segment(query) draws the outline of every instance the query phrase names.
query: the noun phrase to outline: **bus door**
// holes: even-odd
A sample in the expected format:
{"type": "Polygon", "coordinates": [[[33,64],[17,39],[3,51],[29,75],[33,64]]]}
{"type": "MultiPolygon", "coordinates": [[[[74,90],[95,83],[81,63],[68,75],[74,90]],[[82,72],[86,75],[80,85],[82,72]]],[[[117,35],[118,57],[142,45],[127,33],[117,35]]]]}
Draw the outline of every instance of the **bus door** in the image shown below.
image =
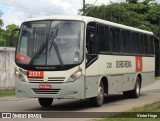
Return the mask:
{"type": "Polygon", "coordinates": [[[86,94],[86,98],[89,97],[95,96],[96,93],[97,95],[96,85],[97,87],[98,75],[98,40],[96,38],[96,25],[93,23],[89,23],[87,27],[86,44],[86,89],[87,87],[86,94]]]}

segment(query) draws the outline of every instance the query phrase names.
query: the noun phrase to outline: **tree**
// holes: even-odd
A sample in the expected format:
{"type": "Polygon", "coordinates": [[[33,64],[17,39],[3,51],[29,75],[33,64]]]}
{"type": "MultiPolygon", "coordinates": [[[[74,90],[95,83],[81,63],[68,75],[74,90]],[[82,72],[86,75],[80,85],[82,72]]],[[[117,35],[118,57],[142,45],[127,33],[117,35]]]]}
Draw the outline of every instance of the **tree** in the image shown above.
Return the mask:
{"type": "Polygon", "coordinates": [[[6,26],[5,37],[6,42],[6,46],[10,46],[10,39],[12,30],[17,29],[15,28],[19,28],[19,26],[14,24],[9,24],[11,25],[6,26]]]}
{"type": "Polygon", "coordinates": [[[131,3],[135,4],[139,1],[137,0],[126,0],[126,2],[130,3],[131,5],[131,3]]]}
{"type": "Polygon", "coordinates": [[[86,11],[90,9],[90,10],[87,15],[88,16],[99,18],[110,21],[126,25],[142,29],[149,31],[149,28],[156,34],[158,35],[158,30],[160,33],[160,25],[159,27],[160,21],[160,4],[157,3],[153,0],[145,0],[141,2],[139,2],[137,1],[136,3],[127,1],[129,2],[116,3],[112,3],[108,5],[103,5],[91,7],[92,6],[88,5],[87,4],[86,11]],[[147,27],[143,27],[146,26],[148,26],[147,27]]]}
{"type": "Polygon", "coordinates": [[[2,28],[3,24],[3,20],[1,19],[2,13],[0,10],[0,44],[1,46],[4,42],[4,38],[3,40],[4,36],[4,30],[2,28]]]}
{"type": "Polygon", "coordinates": [[[0,30],[0,46],[4,46],[4,42],[5,30],[1,29],[0,30]]]}
{"type": "Polygon", "coordinates": [[[0,10],[0,30],[3,25],[3,20],[1,19],[2,13],[0,10]]]}
{"type": "Polygon", "coordinates": [[[2,29],[0,29],[0,46],[5,46],[9,47],[10,45],[10,43],[11,31],[17,28],[18,28],[18,26],[14,24],[12,24],[7,26],[6,25],[6,30],[2,29]]]}

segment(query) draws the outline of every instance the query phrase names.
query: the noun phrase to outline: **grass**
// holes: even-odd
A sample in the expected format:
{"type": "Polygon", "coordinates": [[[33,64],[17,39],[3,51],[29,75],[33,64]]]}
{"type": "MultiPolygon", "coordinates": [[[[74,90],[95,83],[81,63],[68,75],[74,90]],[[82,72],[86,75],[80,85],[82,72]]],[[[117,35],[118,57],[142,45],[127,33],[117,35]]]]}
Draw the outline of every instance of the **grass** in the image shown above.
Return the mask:
{"type": "Polygon", "coordinates": [[[0,90],[0,97],[9,96],[11,96],[15,95],[15,90],[0,90]]]}
{"type": "Polygon", "coordinates": [[[155,77],[154,80],[160,80],[160,77],[155,77]]]}
{"type": "Polygon", "coordinates": [[[153,119],[155,118],[106,118],[108,119],[98,120],[99,121],[160,121],[160,119],[158,118],[153,119]]]}
{"type": "Polygon", "coordinates": [[[129,112],[160,112],[160,101],[159,101],[157,102],[156,102],[152,104],[148,104],[143,107],[138,108],[134,108],[128,111],[129,112]]]}
{"type": "Polygon", "coordinates": [[[135,108],[132,109],[126,112],[123,112],[117,115],[110,118],[108,118],[100,120],[98,121],[118,121],[116,120],[121,121],[160,121],[160,101],[159,101],[157,102],[156,102],[152,104],[148,104],[143,107],[135,108]],[[157,118],[138,118],[137,114],[145,114],[149,115],[148,114],[156,115],[159,117],[157,118]],[[127,118],[128,117],[130,118],[127,118]],[[134,118],[131,118],[132,117],[134,118]]]}

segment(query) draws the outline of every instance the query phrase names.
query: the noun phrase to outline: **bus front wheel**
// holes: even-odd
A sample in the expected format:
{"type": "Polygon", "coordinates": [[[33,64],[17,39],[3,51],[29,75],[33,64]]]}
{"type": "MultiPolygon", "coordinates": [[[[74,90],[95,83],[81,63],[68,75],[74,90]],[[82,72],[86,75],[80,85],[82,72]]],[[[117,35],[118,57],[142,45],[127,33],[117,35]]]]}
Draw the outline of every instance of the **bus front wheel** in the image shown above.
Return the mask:
{"type": "Polygon", "coordinates": [[[53,99],[54,98],[38,98],[39,104],[43,107],[50,107],[52,105],[53,99]]]}
{"type": "Polygon", "coordinates": [[[99,107],[103,105],[104,101],[104,86],[102,82],[100,82],[100,84],[98,88],[98,95],[95,97],[91,98],[91,100],[94,105],[94,106],[99,107]]]}

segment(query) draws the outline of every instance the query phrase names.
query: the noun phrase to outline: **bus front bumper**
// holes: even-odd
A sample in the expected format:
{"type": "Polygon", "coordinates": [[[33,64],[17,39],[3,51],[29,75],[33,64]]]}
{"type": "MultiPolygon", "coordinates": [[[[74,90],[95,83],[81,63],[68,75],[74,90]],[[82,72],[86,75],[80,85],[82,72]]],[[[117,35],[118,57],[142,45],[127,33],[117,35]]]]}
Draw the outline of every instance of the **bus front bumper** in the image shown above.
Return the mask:
{"type": "Polygon", "coordinates": [[[84,79],[84,76],[82,76],[74,81],[74,82],[56,83],[38,83],[22,82],[19,78],[15,76],[15,81],[16,95],[17,97],[30,98],[57,98],[62,99],[60,98],[77,99],[84,99],[85,97],[84,79]],[[45,85],[45,84],[50,86],[52,88],[48,89],[42,89],[41,90],[40,85],[45,85]]]}

